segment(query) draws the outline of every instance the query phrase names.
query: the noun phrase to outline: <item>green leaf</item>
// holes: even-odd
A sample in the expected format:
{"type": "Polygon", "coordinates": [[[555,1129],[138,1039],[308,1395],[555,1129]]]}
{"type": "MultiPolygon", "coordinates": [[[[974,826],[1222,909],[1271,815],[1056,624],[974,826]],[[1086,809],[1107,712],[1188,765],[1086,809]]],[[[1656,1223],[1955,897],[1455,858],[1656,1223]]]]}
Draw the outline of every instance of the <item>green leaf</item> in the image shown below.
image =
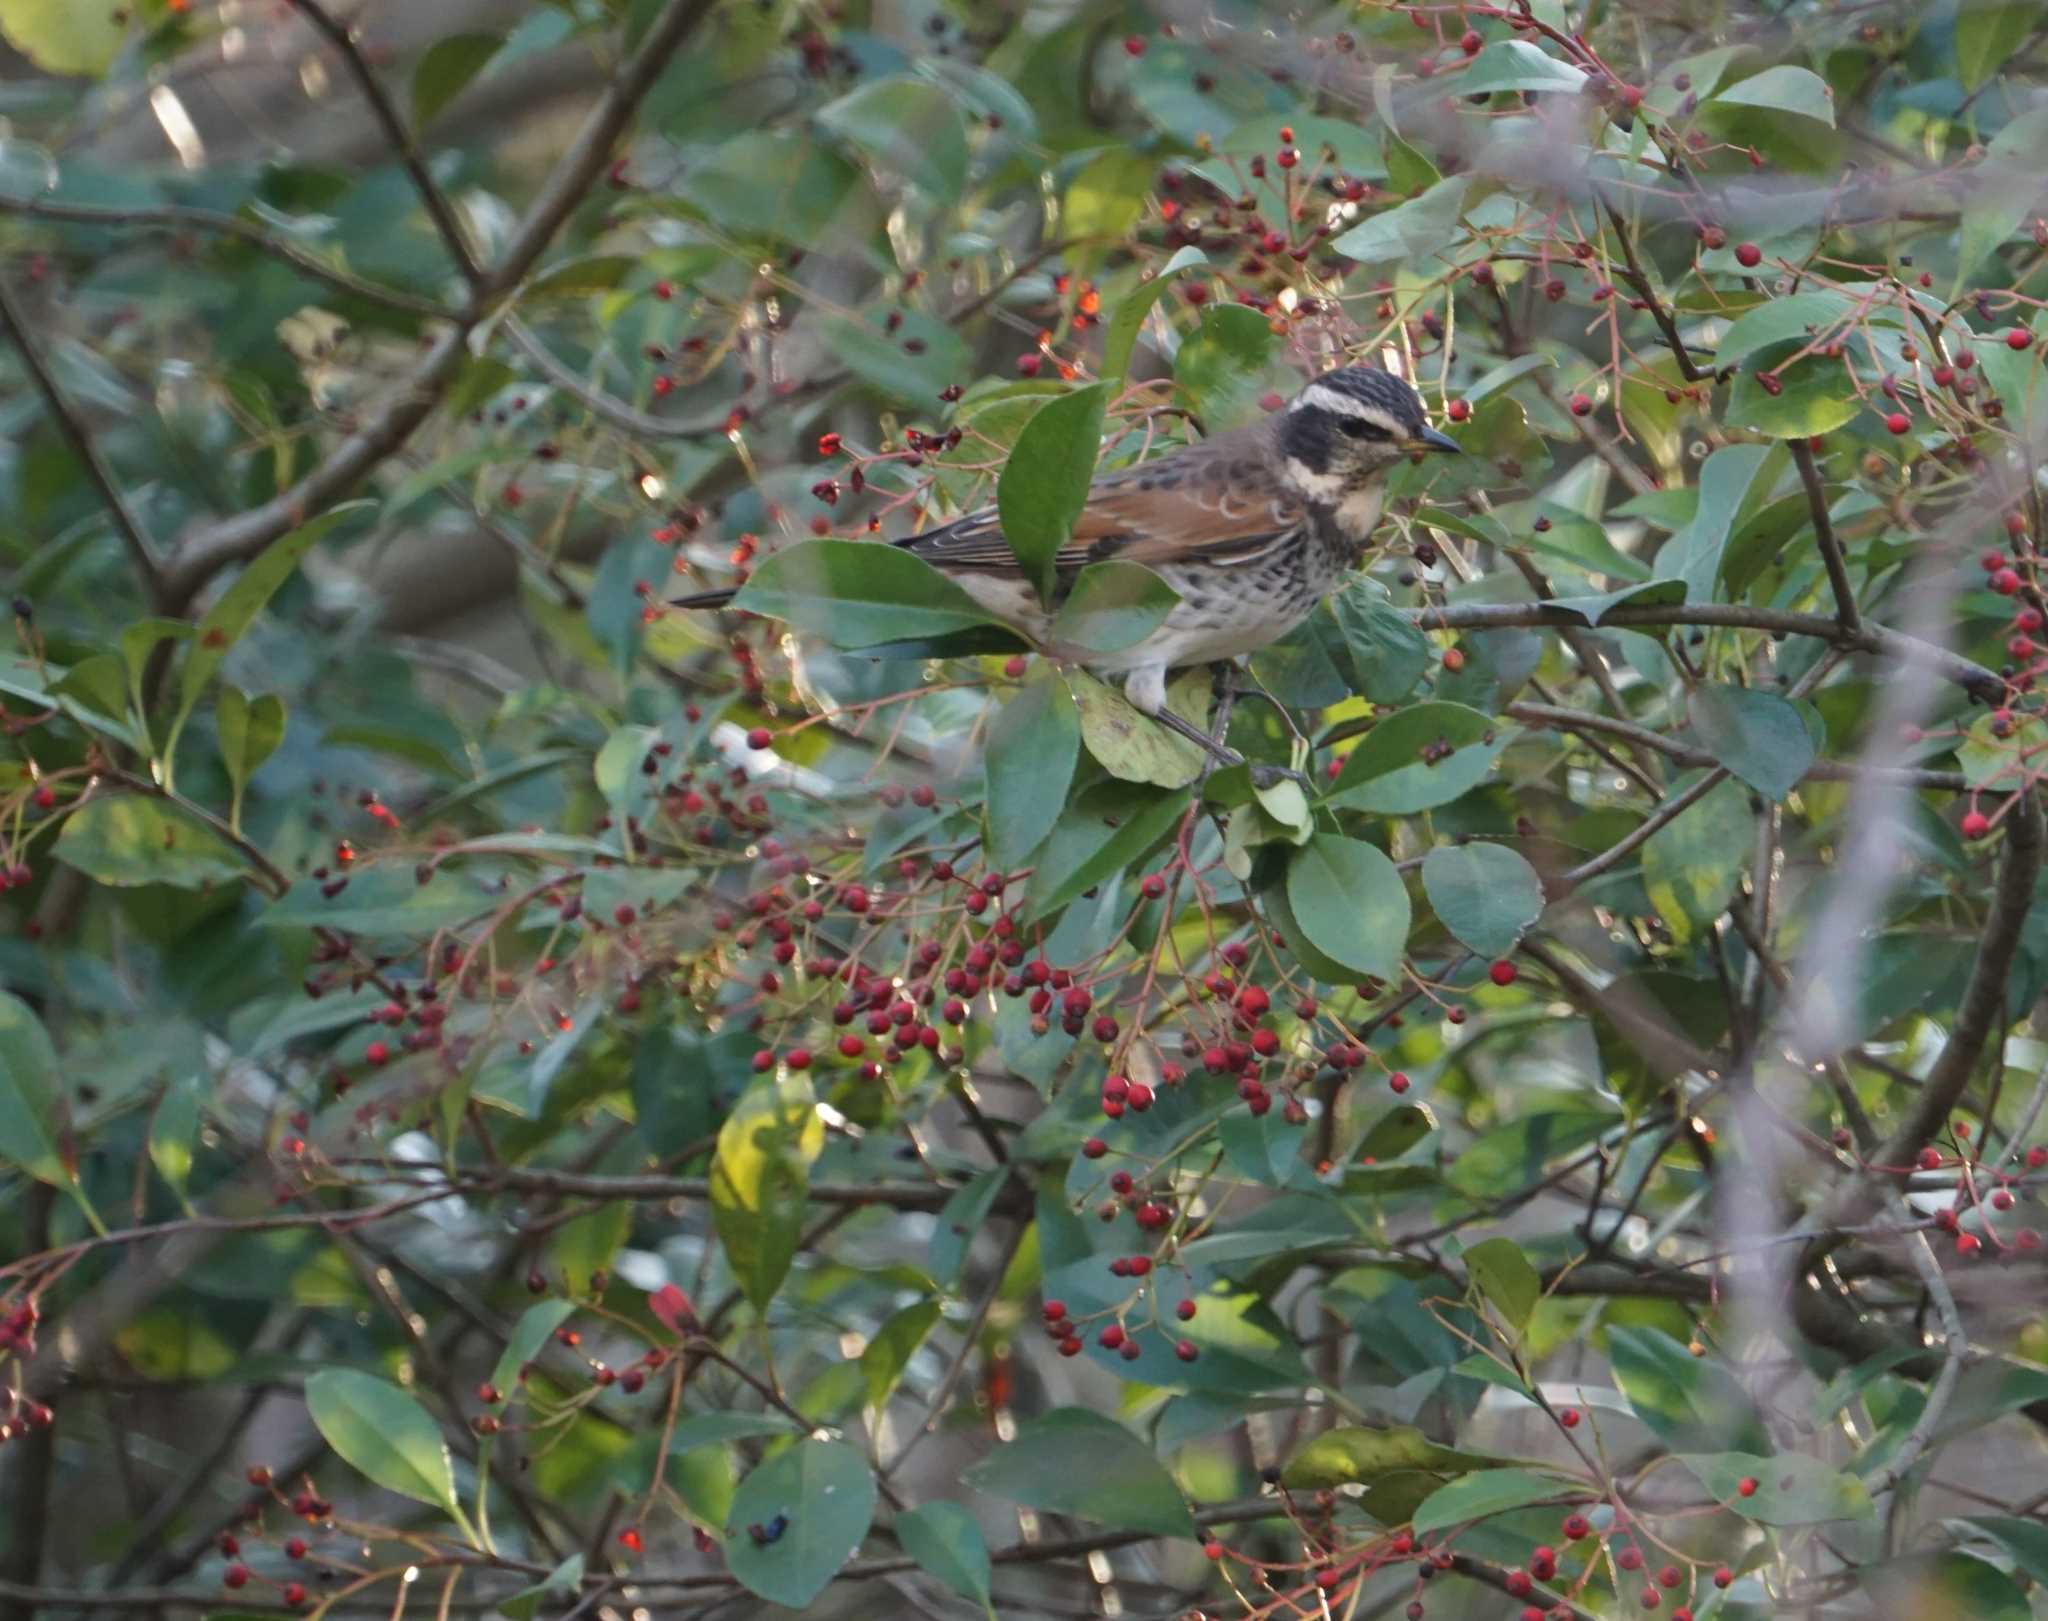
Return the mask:
{"type": "Polygon", "coordinates": [[[1028,419],[998,477],[997,509],[1004,538],[1044,602],[1051,603],[1055,590],[1055,555],[1069,540],[1086,500],[1099,456],[1107,385],[1097,383],[1050,399],[1028,419]]]}
{"type": "Polygon", "coordinates": [[[164,747],[165,787],[171,786],[172,759],[178,738],[202,694],[230,650],[315,544],[339,525],[364,513],[375,504],[364,499],[340,504],[277,539],[250,562],[205,615],[181,670],[179,706],[164,747]]]}
{"type": "Polygon", "coordinates": [[[1540,1178],[1550,1162],[1594,1142],[1620,1121],[1620,1116],[1605,1110],[1562,1109],[1537,1112],[1482,1134],[1448,1166],[1445,1179],[1460,1191],[1478,1197],[1501,1194],[1540,1178]]]}
{"type": "Polygon", "coordinates": [[[1832,94],[1826,82],[1810,70],[1792,65],[1773,66],[1721,90],[1713,99],[1717,105],[1754,108],[1797,116],[1833,127],[1836,122],[1832,94]]]}
{"type": "Polygon", "coordinates": [[[938,1214],[929,1247],[928,1267],[934,1282],[946,1289],[957,1287],[973,1238],[980,1230],[1009,1176],[1007,1169],[997,1168],[978,1175],[955,1191],[938,1214]]]}
{"type": "Polygon", "coordinates": [[[45,73],[59,76],[97,78],[107,72],[127,35],[130,12],[121,6],[81,4],[76,0],[0,0],[0,34],[45,73]]]}
{"type": "Polygon", "coordinates": [[[216,701],[216,722],[223,764],[227,772],[237,806],[251,777],[273,755],[285,736],[287,716],[284,700],[271,693],[252,698],[235,686],[224,684],[216,701]]]}
{"type": "Polygon", "coordinates": [[[2032,1621],[2035,1612],[2028,1598],[2012,1578],[1985,1561],[1970,1554],[1954,1550],[1928,1554],[1919,1554],[1866,1566],[1858,1572],[1874,1612],[1887,1618],[1924,1617],[1934,1621],[2032,1621]]]}
{"type": "Polygon", "coordinates": [[[925,204],[949,203],[958,197],[966,181],[969,154],[965,127],[956,100],[935,84],[906,75],[872,80],[815,113],[819,126],[882,169],[900,175],[925,204]]]}
{"type": "Polygon", "coordinates": [[[1053,671],[1044,669],[998,710],[990,726],[984,757],[989,852],[993,861],[1004,870],[1018,868],[1048,835],[1065,804],[1079,756],[1082,722],[1072,694],[1053,671]]]}
{"type": "Polygon", "coordinates": [[[59,1146],[63,1131],[58,1058],[48,1035],[33,1009],[13,995],[0,989],[0,1159],[20,1167],[36,1179],[59,1187],[76,1184],[59,1146]]]}
{"type": "Polygon", "coordinates": [[[1717,1360],[1692,1355],[1689,1348],[1658,1329],[1615,1326],[1608,1330],[1608,1350],[1616,1381],[1636,1414],[1675,1449],[1733,1441],[1753,1447],[1764,1443],[1764,1435],[1753,1402],[1729,1369],[1717,1360]]]}
{"type": "Polygon", "coordinates": [[[140,794],[100,792],[69,814],[54,847],[60,860],[98,882],[119,888],[161,883],[190,890],[243,877],[248,869],[241,855],[211,829],[168,801],[140,794]]]}
{"type": "Polygon", "coordinates": [[[917,636],[936,636],[995,623],[960,587],[911,553],[884,543],[823,539],[798,542],[769,556],[754,571],[735,599],[735,606],[781,620],[845,649],[873,647],[917,636]]]}
{"type": "Polygon", "coordinates": [[[859,1365],[865,1382],[867,1406],[872,1410],[883,1408],[911,1360],[939,1320],[943,1309],[937,1300],[926,1300],[906,1307],[893,1314],[877,1331],[862,1352],[859,1365]]]}
{"type": "Polygon", "coordinates": [[[412,89],[414,126],[423,128],[476,78],[504,43],[504,36],[485,33],[458,33],[436,40],[421,56],[414,71],[412,89]]]}
{"type": "Polygon", "coordinates": [[[1699,479],[1699,499],[1693,520],[1671,536],[1656,558],[1659,576],[1681,578],[1686,586],[1685,600],[1693,603],[1714,602],[1723,553],[1737,522],[1761,495],[1764,486],[1759,476],[1774,452],[1770,447],[1747,444],[1728,446],[1714,452],[1702,466],[1699,479]]]}
{"type": "Polygon", "coordinates": [[[1525,1329],[1542,1293],[1541,1279],[1518,1245],[1506,1237],[1496,1237],[1471,1246],[1463,1257],[1472,1282],[1495,1307],[1509,1326],[1518,1331],[1525,1329]]]}
{"type": "Polygon", "coordinates": [[[642,1034],[632,1063],[631,1086],[636,1127],[643,1141],[656,1156],[666,1159],[702,1142],[717,1125],[716,1103],[723,1090],[740,1091],[751,1077],[749,1063],[755,1044],[744,1029],[726,1028],[711,1036],[684,1025],[665,1025],[642,1034]]]}
{"type": "Polygon", "coordinates": [[[1047,633],[1048,646],[1067,657],[1077,652],[1109,653],[1133,646],[1158,628],[1181,600],[1178,592],[1153,570],[1139,563],[1111,559],[1082,568],[1047,633]]]}
{"type": "Polygon", "coordinates": [[[1964,91],[1974,92],[2000,70],[2043,19],[2037,0],[1963,0],[1954,21],[1954,47],[1964,91]]]}
{"type": "Polygon", "coordinates": [[[1813,1457],[1794,1452],[1768,1457],[1731,1452],[1714,1454],[1681,1454],[1678,1458],[1728,1510],[1759,1523],[1776,1526],[1803,1526],[1864,1517],[1872,1512],[1871,1498],[1861,1482],[1813,1457]],[[1744,1498],[1738,1487],[1746,1477],[1758,1483],[1753,1494],[1744,1498]]]}
{"type": "Polygon", "coordinates": [[[1814,354],[1800,359],[1778,373],[1779,386],[1775,392],[1766,390],[1751,371],[1737,372],[1724,416],[1728,425],[1783,439],[1807,438],[1830,432],[1851,420],[1864,408],[1841,361],[1814,354]]]}
{"type": "Polygon", "coordinates": [[[557,1228],[547,1247],[548,1260],[572,1296],[594,1293],[597,1274],[609,1271],[630,1233],[632,1209],[628,1201],[614,1200],[596,1205],[557,1228]]]}
{"type": "Polygon", "coordinates": [[[1113,150],[1094,158],[1076,174],[1065,192],[1063,234],[1068,241],[1119,240],[1142,218],[1159,160],[1136,152],[1113,150]]]}
{"type": "Polygon", "coordinates": [[[858,378],[880,394],[928,410],[934,407],[945,388],[973,374],[973,365],[964,338],[922,311],[893,309],[865,321],[848,316],[826,323],[824,346],[858,378]],[[888,317],[898,317],[899,324],[891,331],[886,324],[888,317]]]}
{"type": "Polygon", "coordinates": [[[1043,918],[1137,862],[1178,823],[1190,800],[1186,790],[1163,791],[1119,782],[1105,782],[1085,790],[1068,806],[1039,852],[1028,888],[1026,911],[1030,918],[1043,918]]]}
{"type": "MultiPolygon", "coordinates": [[[[855,166],[808,131],[783,129],[745,131],[717,143],[702,161],[690,164],[676,187],[679,197],[718,225],[720,232],[816,247],[834,239],[855,241],[864,219],[874,217],[875,203],[855,166]]],[[[839,354],[835,325],[832,349],[839,354]]]]}
{"type": "Polygon", "coordinates": [[[1588,1499],[1592,1494],[1585,1486],[1562,1477],[1520,1469],[1509,1468],[1470,1473],[1436,1490],[1415,1511],[1409,1529],[1418,1537],[1520,1508],[1588,1499]]]}
{"type": "Polygon", "coordinates": [[[1259,401],[1269,386],[1269,369],[1274,365],[1280,346],[1266,317],[1242,305],[1224,305],[1207,308],[1195,332],[1182,343],[1175,359],[1175,388],[1209,434],[1258,420],[1264,413],[1259,401]]]}
{"type": "Polygon", "coordinates": [[[1188,246],[1178,249],[1157,274],[1120,299],[1105,332],[1101,375],[1108,380],[1120,383],[1127,373],[1138,336],[1147,315],[1172,288],[1176,277],[1187,271],[1207,268],[1210,262],[1199,248],[1188,246]]]}
{"type": "Polygon", "coordinates": [[[1319,1489],[1365,1483],[1389,1474],[1422,1471],[1435,1475],[1459,1475],[1489,1468],[1497,1461],[1484,1455],[1458,1451],[1432,1443],[1420,1430],[1405,1425],[1382,1428],[1341,1427],[1328,1431],[1305,1446],[1285,1467],[1283,1482],[1295,1489],[1319,1489]]]}
{"type": "Polygon", "coordinates": [[[720,1130],[710,1185],[715,1224],[736,1279],[755,1310],[764,1311],[790,1269],[803,1223],[810,1167],[823,1150],[825,1131],[807,1079],[795,1074],[784,1079],[763,1079],[742,1097],[720,1130]]]}
{"type": "Polygon", "coordinates": [[[188,1185],[194,1157],[193,1146],[202,1119],[202,1077],[190,1073],[171,1078],[151,1115],[147,1148],[152,1163],[167,1185],[182,1199],[188,1185]]]}
{"type": "Polygon", "coordinates": [[[1580,70],[1549,55],[1533,43],[1521,40],[1503,40],[1487,45],[1453,82],[1458,94],[1510,91],[1533,91],[1571,94],[1583,89],[1587,76],[1580,70]]]}
{"type": "MultiPolygon", "coordinates": [[[[1735,891],[1754,844],[1754,825],[1745,788],[1725,780],[1650,837],[1641,851],[1644,888],[1678,944],[1685,945],[1722,914],[1735,891]]],[[[1696,772],[1670,785],[1674,797],[1698,781],[1696,772]]]]}
{"type": "Polygon", "coordinates": [[[1961,1522],[1981,1532],[2000,1545],[2022,1571],[2038,1586],[2048,1587],[2048,1528],[2037,1521],[2015,1517],[1978,1515],[1968,1517],[1961,1522]]]}
{"type": "Polygon", "coordinates": [[[1422,883],[1430,905],[1453,936],[1478,955],[1491,959],[1505,957],[1544,910],[1545,900],[1540,878],[1523,856],[1501,844],[1476,842],[1460,846],[1441,846],[1430,851],[1422,865],[1422,883]]]}
{"type": "Polygon", "coordinates": [[[1830,289],[1794,293],[1767,301],[1737,317],[1723,333],[1716,348],[1716,366],[1738,367],[1751,355],[1789,340],[1822,341],[1837,333],[1847,337],[1857,317],[1857,302],[1846,293],[1830,289]]]}
{"type": "Polygon", "coordinates": [[[971,1512],[959,1504],[941,1500],[929,1503],[898,1516],[894,1529],[904,1550],[928,1574],[964,1596],[987,1607],[991,1604],[991,1562],[979,1524],[971,1512]]]}
{"type": "Polygon", "coordinates": [[[1365,841],[1321,833],[1293,853],[1287,873],[1287,897],[1293,917],[1316,949],[1358,974],[1391,981],[1398,977],[1412,913],[1406,889],[1390,858],[1365,841]]]}
{"type": "MultiPolygon", "coordinates": [[[[1123,781],[1175,788],[1194,783],[1208,759],[1200,747],[1141,713],[1119,691],[1076,669],[1067,680],[1077,706],[1081,733],[1091,756],[1113,776],[1123,781]]],[[[1207,730],[1209,679],[1204,672],[1192,672],[1168,688],[1167,707],[1192,724],[1207,730]]]]}
{"type": "Polygon", "coordinates": [[[2028,218],[2035,208],[2036,180],[2034,158],[2048,141],[2048,108],[2038,108],[2009,122],[1989,143],[1977,182],[1964,204],[1956,271],[1959,279],[1973,271],[2028,218]]]}
{"type": "Polygon", "coordinates": [[[1069,1514],[1113,1526],[1171,1536],[1193,1536],[1197,1528],[1178,1487],[1149,1447],[1116,1422],[1091,1410],[1067,1406],[1023,1423],[1015,1438],[963,1472],[964,1483],[987,1494],[1043,1511],[1069,1514]]]}
{"type": "Polygon", "coordinates": [[[497,1608],[512,1621],[532,1621],[542,1600],[552,1600],[562,1605],[573,1604],[583,1582],[586,1557],[578,1552],[565,1560],[540,1582],[528,1587],[499,1602],[497,1608]]]}
{"type": "Polygon", "coordinates": [[[1783,800],[1811,767],[1815,756],[1815,743],[1798,708],[1780,695],[1739,687],[1703,683],[1692,690],[1687,707],[1692,728],[1701,745],[1741,780],[1773,800],[1783,800]]]}
{"type": "Polygon", "coordinates": [[[797,1427],[792,1420],[776,1411],[755,1412],[715,1411],[697,1414],[678,1424],[669,1442],[671,1454],[679,1454],[707,1446],[765,1437],[782,1437],[797,1433],[797,1427]]]}
{"type": "Polygon", "coordinates": [[[1454,238],[1471,184],[1471,176],[1461,175],[1441,180],[1417,197],[1369,217],[1331,242],[1333,250],[1361,263],[1374,264],[1402,261],[1426,262],[1438,256],[1454,238]]]}
{"type": "Polygon", "coordinates": [[[1427,637],[1407,616],[1385,599],[1383,589],[1374,582],[1360,578],[1329,599],[1329,608],[1343,637],[1359,694],[1376,704],[1396,704],[1407,698],[1430,665],[1431,651],[1427,637]]]}
{"type": "Polygon", "coordinates": [[[726,1564],[732,1575],[757,1596],[794,1610],[804,1610],[818,1597],[859,1546],[870,1528],[878,1496],[874,1473],[860,1453],[843,1443],[805,1439],[753,1470],[739,1488],[726,1521],[726,1564]],[[779,1538],[757,1543],[748,1528],[768,1525],[780,1518],[786,1522],[779,1538]]]}
{"type": "Polygon", "coordinates": [[[1411,814],[1457,800],[1489,774],[1513,727],[1499,727],[1491,717],[1461,704],[1426,701],[1409,706],[1379,721],[1351,751],[1326,800],[1333,805],[1390,814],[1411,814]]]}
{"type": "Polygon", "coordinates": [[[503,1396],[509,1397],[518,1386],[520,1369],[538,1358],[555,1332],[575,1311],[574,1302],[562,1298],[538,1302],[525,1310],[515,1324],[504,1349],[497,1361],[490,1381],[503,1396]]]}
{"type": "Polygon", "coordinates": [[[460,1520],[450,1457],[439,1426],[423,1406],[403,1389],[380,1378],[349,1369],[327,1369],[314,1374],[305,1382],[306,1405],[315,1425],[336,1454],[378,1486],[394,1493],[441,1508],[460,1520]]]}

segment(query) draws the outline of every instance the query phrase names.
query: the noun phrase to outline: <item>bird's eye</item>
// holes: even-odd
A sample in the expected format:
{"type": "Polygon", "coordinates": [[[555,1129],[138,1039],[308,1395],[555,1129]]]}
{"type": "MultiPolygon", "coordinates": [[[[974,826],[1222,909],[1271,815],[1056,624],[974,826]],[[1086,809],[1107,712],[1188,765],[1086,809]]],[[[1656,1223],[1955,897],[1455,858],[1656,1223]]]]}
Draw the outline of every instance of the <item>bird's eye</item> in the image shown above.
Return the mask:
{"type": "Polygon", "coordinates": [[[1391,437],[1387,429],[1377,423],[1361,417],[1345,416],[1339,419],[1339,429],[1347,436],[1356,439],[1385,441],[1391,437]]]}

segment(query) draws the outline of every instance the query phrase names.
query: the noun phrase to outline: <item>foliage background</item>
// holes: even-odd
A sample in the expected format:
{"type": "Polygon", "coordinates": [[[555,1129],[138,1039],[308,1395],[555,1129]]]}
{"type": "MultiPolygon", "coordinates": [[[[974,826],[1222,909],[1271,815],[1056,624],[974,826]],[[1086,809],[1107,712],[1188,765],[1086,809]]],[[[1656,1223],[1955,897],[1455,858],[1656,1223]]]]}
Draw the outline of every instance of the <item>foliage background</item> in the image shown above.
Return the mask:
{"type": "MultiPolygon", "coordinates": [[[[2016,0],[1821,5],[889,6],[630,0],[437,6],[0,0],[0,533],[14,615],[0,663],[0,1611],[58,1613],[1195,1615],[2032,1615],[2047,1574],[2042,1333],[2039,714],[2043,17],[2016,0]],[[1315,796],[1209,775],[1096,684],[999,649],[929,574],[858,548],[984,500],[1048,503],[1098,464],[1042,407],[1101,422],[1105,467],[1244,419],[1344,357],[1403,370],[1468,456],[1398,474],[1380,556],[1255,672],[1311,734],[1315,796]],[[746,574],[753,616],[664,613],[663,597],[746,574]]],[[[1238,703],[1229,737],[1253,758],[1290,758],[1271,705],[1238,703]]],[[[1159,604],[1146,588],[1092,633],[1123,636],[1159,604]]]]}

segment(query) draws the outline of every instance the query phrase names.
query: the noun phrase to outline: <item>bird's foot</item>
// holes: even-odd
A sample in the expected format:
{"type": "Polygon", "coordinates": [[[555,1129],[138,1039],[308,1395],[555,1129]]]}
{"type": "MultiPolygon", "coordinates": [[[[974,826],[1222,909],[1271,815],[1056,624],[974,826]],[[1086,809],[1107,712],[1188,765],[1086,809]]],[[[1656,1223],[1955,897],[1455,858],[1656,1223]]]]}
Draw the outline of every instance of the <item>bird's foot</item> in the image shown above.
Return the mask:
{"type": "Polygon", "coordinates": [[[1267,764],[1253,764],[1248,767],[1251,783],[1255,789],[1267,789],[1277,786],[1283,781],[1292,781],[1299,785],[1304,793],[1312,797],[1315,791],[1314,783],[1308,775],[1294,768],[1267,764]]]}

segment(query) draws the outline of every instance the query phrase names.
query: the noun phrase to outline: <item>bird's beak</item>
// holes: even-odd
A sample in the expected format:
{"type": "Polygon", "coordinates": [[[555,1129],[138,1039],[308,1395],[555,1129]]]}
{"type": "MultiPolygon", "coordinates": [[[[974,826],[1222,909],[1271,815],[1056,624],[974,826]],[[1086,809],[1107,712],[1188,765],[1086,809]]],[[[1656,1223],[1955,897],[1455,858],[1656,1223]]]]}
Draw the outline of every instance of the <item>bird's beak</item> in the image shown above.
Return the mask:
{"type": "Polygon", "coordinates": [[[1463,448],[1456,440],[1434,428],[1425,425],[1406,448],[1413,451],[1424,451],[1462,453],[1463,448]]]}

